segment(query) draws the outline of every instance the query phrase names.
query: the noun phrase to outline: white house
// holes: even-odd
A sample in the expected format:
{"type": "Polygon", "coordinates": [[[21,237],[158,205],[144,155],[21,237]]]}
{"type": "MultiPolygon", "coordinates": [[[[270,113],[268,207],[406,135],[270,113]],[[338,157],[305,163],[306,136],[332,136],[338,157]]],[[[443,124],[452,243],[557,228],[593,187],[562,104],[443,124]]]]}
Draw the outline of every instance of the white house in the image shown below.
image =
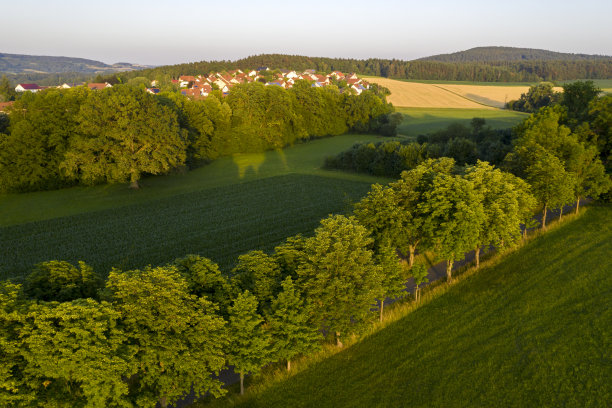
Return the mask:
{"type": "Polygon", "coordinates": [[[18,84],[15,89],[16,92],[37,92],[44,89],[36,84],[18,84]]]}

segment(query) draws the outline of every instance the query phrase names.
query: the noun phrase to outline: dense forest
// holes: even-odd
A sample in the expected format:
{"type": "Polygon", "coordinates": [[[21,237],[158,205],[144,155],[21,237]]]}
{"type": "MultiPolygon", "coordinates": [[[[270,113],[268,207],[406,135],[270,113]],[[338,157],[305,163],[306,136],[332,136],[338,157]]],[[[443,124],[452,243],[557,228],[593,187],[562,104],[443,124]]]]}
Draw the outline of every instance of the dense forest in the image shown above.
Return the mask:
{"type": "Polygon", "coordinates": [[[78,184],[93,184],[130,181],[135,188],[143,175],[166,173],[173,170],[202,165],[218,157],[234,153],[255,152],[281,148],[307,139],[342,134],[350,131],[394,134],[397,122],[392,114],[393,108],[376,87],[359,95],[343,92],[334,86],[316,88],[306,81],[298,81],[289,91],[277,86],[265,86],[259,82],[234,86],[226,98],[217,90],[203,100],[191,100],[175,92],[151,95],[141,86],[119,85],[100,91],[91,91],[85,86],[65,90],[51,89],[37,93],[26,93],[15,102],[6,116],[0,113],[0,192],[19,192],[58,188],[78,184]]]}
{"type": "Polygon", "coordinates": [[[521,48],[497,46],[490,46],[488,47],[477,47],[466,50],[453,53],[436,55],[417,59],[421,61],[456,62],[484,62],[507,61],[525,61],[530,60],[539,61],[598,60],[609,59],[610,56],[567,53],[563,53],[540,49],[521,48]]]}

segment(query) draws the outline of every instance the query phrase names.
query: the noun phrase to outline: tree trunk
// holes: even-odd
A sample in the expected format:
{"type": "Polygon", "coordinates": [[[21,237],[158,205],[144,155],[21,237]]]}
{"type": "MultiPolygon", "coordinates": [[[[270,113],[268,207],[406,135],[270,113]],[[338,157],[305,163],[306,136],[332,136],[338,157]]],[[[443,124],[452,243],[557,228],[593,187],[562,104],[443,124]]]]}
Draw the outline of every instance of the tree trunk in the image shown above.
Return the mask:
{"type": "Polygon", "coordinates": [[[527,226],[526,223],[523,231],[523,239],[524,241],[527,237],[527,226]]]}
{"type": "Polygon", "coordinates": [[[577,198],[576,207],[575,214],[578,214],[579,213],[579,209],[580,197],[577,198]]]}
{"type": "Polygon", "coordinates": [[[138,184],[139,175],[137,171],[135,170],[131,170],[130,175],[130,188],[133,189],[139,189],[139,182],[138,184]]]}
{"type": "Polygon", "coordinates": [[[415,246],[411,245],[409,247],[409,267],[412,267],[414,263],[414,260],[415,246]]]}
{"type": "Polygon", "coordinates": [[[168,404],[167,401],[167,397],[163,396],[164,397],[161,397],[159,401],[159,405],[163,408],[166,408],[168,404]]]}
{"type": "Polygon", "coordinates": [[[336,342],[337,346],[341,348],[342,346],[343,348],[343,345],[341,341],[340,340],[340,333],[338,332],[336,332],[336,342]]]}
{"type": "Polygon", "coordinates": [[[383,312],[384,306],[384,302],[381,298],[380,303],[380,308],[379,306],[380,312],[379,321],[382,322],[383,320],[383,312]]]}
{"type": "Polygon", "coordinates": [[[546,223],[547,209],[547,205],[545,205],[542,220],[542,229],[546,230],[546,223]]]}
{"type": "Polygon", "coordinates": [[[454,261],[452,260],[447,260],[446,272],[447,278],[447,283],[451,283],[452,281],[452,268],[454,261]]]}
{"type": "Polygon", "coordinates": [[[419,296],[419,291],[418,284],[415,289],[415,302],[419,303],[418,302],[419,296]]]}
{"type": "Polygon", "coordinates": [[[289,360],[287,360],[287,371],[291,371],[291,361],[289,360]]]}
{"type": "Polygon", "coordinates": [[[244,374],[242,373],[240,373],[240,395],[243,395],[244,393],[244,374]]]}
{"type": "Polygon", "coordinates": [[[481,248],[479,247],[478,246],[475,250],[476,270],[477,269],[479,268],[479,257],[481,248]]]}
{"type": "Polygon", "coordinates": [[[559,222],[560,221],[561,221],[562,216],[563,212],[563,204],[560,208],[559,222]]]}

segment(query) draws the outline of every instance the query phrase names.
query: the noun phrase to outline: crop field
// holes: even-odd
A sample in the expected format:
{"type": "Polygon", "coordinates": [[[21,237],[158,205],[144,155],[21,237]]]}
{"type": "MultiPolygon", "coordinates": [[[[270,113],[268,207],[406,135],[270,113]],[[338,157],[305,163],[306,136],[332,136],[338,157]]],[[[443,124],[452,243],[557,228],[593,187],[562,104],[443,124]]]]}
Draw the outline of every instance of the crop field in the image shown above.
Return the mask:
{"type": "Polygon", "coordinates": [[[402,81],[385,78],[371,77],[373,78],[365,78],[370,82],[379,84],[389,89],[392,94],[386,99],[397,107],[443,108],[474,109],[493,109],[493,108],[473,101],[454,93],[433,84],[428,84],[402,81]]]}
{"type": "MultiPolygon", "coordinates": [[[[503,108],[508,101],[515,100],[528,91],[530,84],[478,83],[451,81],[427,82],[415,81],[416,82],[374,77],[370,77],[368,81],[387,87],[392,93],[387,99],[396,106],[401,107],[440,108],[477,109],[503,108]]],[[[556,87],[555,91],[562,91],[561,87],[556,87]]]]}
{"type": "Polygon", "coordinates": [[[529,87],[511,86],[504,87],[500,86],[465,85],[446,84],[437,84],[439,85],[434,85],[468,99],[482,104],[499,108],[503,108],[508,101],[520,99],[521,94],[528,92],[529,87]]]}
{"type": "Polygon", "coordinates": [[[113,267],[125,269],[165,263],[187,254],[196,253],[210,258],[228,269],[239,255],[255,249],[270,250],[289,236],[301,233],[309,236],[327,214],[350,211],[353,203],[366,194],[371,183],[308,175],[290,174],[175,196],[124,207],[119,210],[111,209],[6,227],[2,229],[0,237],[0,278],[21,276],[30,270],[33,264],[47,260],[56,259],[74,262],[82,260],[93,266],[95,270],[104,275],[113,267]]]}
{"type": "Polygon", "coordinates": [[[360,200],[374,182],[388,182],[386,179],[319,169],[325,157],[349,148],[353,143],[383,140],[378,136],[345,135],[314,141],[278,151],[222,158],[202,168],[187,173],[145,179],[140,191],[131,191],[124,184],[0,196],[0,278],[24,276],[38,262],[49,260],[86,261],[102,274],[107,274],[111,267],[130,268],[161,264],[190,253],[198,253],[211,258],[225,268],[231,267],[237,255],[256,249],[269,250],[287,237],[299,233],[310,234],[322,219],[331,213],[348,211],[351,202],[360,200]]]}
{"type": "Polygon", "coordinates": [[[487,124],[493,128],[500,129],[513,127],[525,119],[528,115],[524,113],[514,111],[493,109],[460,109],[406,108],[395,108],[404,115],[404,119],[398,128],[398,133],[413,139],[420,134],[424,134],[442,129],[452,123],[459,122],[468,125],[472,118],[477,117],[484,118],[487,124]]]}
{"type": "Polygon", "coordinates": [[[579,218],[533,240],[520,250],[510,254],[493,266],[483,268],[406,316],[339,353],[311,365],[288,378],[263,386],[253,387],[259,391],[229,404],[226,399],[197,406],[280,407],[468,407],[608,407],[612,398],[611,378],[612,344],[612,273],[612,206],[589,207],[579,218]]]}

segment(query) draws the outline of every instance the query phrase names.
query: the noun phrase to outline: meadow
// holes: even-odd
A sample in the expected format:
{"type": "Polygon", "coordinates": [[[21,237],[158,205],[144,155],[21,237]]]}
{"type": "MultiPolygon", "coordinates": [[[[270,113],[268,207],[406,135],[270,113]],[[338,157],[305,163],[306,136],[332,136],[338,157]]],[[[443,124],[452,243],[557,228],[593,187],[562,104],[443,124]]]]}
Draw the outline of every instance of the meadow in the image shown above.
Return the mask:
{"type": "Polygon", "coordinates": [[[445,128],[450,124],[456,122],[468,125],[472,118],[477,117],[485,119],[487,124],[493,128],[498,129],[514,127],[529,115],[521,112],[505,110],[483,109],[460,109],[438,108],[417,108],[399,107],[395,109],[404,115],[403,121],[398,128],[398,133],[409,138],[415,138],[420,134],[424,134],[445,128]]]}
{"type": "Polygon", "coordinates": [[[474,273],[468,273],[440,295],[431,297],[407,315],[339,352],[301,369],[296,365],[297,373],[288,377],[277,374],[270,383],[253,383],[244,398],[234,397],[196,406],[275,407],[308,407],[323,406],[346,407],[457,407],[476,406],[501,407],[607,407],[612,399],[610,362],[612,358],[612,298],[609,291],[612,286],[612,206],[592,206],[581,216],[531,240],[522,249],[505,255],[474,273]]]}

